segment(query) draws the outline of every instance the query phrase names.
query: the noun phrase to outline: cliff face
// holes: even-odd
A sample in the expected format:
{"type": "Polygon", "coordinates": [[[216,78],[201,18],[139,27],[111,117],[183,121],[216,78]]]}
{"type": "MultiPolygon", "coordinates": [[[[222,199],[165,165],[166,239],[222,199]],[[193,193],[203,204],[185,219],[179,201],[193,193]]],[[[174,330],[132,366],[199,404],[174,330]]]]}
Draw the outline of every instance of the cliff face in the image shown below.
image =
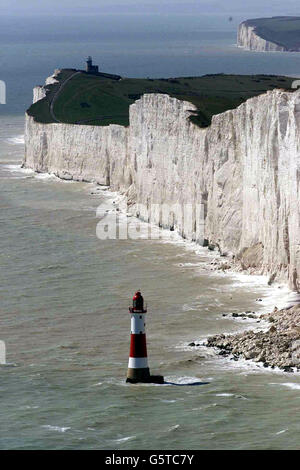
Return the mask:
{"type": "Polygon", "coordinates": [[[288,49],[275,43],[266,40],[256,34],[255,27],[247,24],[247,21],[240,24],[238,29],[237,44],[239,47],[243,47],[248,50],[257,51],[261,52],[268,51],[274,52],[275,51],[279,52],[288,51],[288,49]]]}
{"type": "Polygon", "coordinates": [[[176,230],[189,239],[200,239],[201,222],[197,206],[203,203],[205,219],[205,238],[219,245],[222,252],[229,252],[237,256],[246,267],[250,266],[288,280],[292,288],[300,287],[300,220],[299,213],[300,191],[300,92],[291,93],[276,90],[249,100],[234,110],[215,116],[210,127],[202,130],[187,119],[195,108],[192,104],[159,94],[145,95],[130,107],[130,127],[126,128],[116,125],[101,127],[61,124],[41,124],[34,122],[33,118],[26,116],[26,148],[24,165],[37,171],[53,173],[62,178],[91,181],[110,185],[112,189],[126,193],[139,216],[150,221],[176,230]],[[173,216],[164,217],[160,209],[147,211],[156,205],[173,204],[173,216]],[[190,227],[183,226],[180,215],[183,207],[190,207],[189,217],[190,227]]]}
{"type": "Polygon", "coordinates": [[[46,79],[45,84],[44,86],[38,86],[34,87],[33,92],[33,103],[34,103],[46,97],[46,86],[49,85],[57,83],[58,81],[56,77],[62,71],[59,69],[55,69],[54,73],[46,79]]]}
{"type": "Polygon", "coordinates": [[[110,185],[112,180],[115,190],[126,190],[129,184],[129,178],[127,158],[128,129],[121,126],[113,125],[106,127],[73,125],[65,124],[43,124],[35,122],[33,118],[27,115],[25,126],[25,155],[24,166],[31,168],[38,172],[44,172],[53,173],[62,179],[73,179],[79,181],[92,181],[104,185],[110,185]]]}

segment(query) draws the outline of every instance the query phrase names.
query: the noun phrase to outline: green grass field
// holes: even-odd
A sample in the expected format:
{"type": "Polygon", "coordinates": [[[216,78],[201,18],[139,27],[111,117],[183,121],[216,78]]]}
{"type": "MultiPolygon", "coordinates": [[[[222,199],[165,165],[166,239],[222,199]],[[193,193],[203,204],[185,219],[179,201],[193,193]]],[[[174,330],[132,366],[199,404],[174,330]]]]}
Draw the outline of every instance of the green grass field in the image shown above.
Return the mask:
{"type": "Polygon", "coordinates": [[[254,19],[244,22],[250,26],[255,26],[256,32],[260,37],[284,47],[289,50],[296,50],[300,48],[300,17],[275,17],[271,18],[266,18],[254,19]]]}
{"type": "Polygon", "coordinates": [[[29,108],[28,112],[36,121],[46,123],[55,122],[50,112],[50,107],[52,100],[56,96],[53,106],[53,111],[57,121],[67,123],[105,126],[111,124],[129,125],[129,106],[146,93],[164,93],[181,100],[189,101],[197,107],[197,112],[189,118],[200,127],[206,127],[210,125],[212,116],[236,107],[249,98],[258,95],[275,88],[291,89],[292,78],[277,76],[257,75],[253,76],[239,75],[208,75],[200,77],[185,77],[165,79],[145,79],[123,78],[119,80],[108,79],[100,76],[87,74],[83,72],[73,77],[64,85],[59,93],[58,92],[65,80],[73,74],[74,70],[65,69],[58,77],[60,83],[48,86],[47,97],[34,104],[29,108]]]}

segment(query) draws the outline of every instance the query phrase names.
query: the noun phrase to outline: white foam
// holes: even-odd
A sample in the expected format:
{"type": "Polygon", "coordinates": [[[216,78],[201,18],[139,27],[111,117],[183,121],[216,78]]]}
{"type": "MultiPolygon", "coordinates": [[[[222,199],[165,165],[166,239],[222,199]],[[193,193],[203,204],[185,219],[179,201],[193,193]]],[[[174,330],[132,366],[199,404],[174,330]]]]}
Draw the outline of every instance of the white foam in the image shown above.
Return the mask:
{"type": "Polygon", "coordinates": [[[168,429],[169,432],[172,432],[177,430],[180,426],[181,425],[177,424],[175,425],[174,425],[169,428],[168,429]]]}
{"type": "MultiPolygon", "coordinates": [[[[7,164],[3,165],[3,168],[10,171],[14,172],[19,171],[17,172],[22,171],[24,170],[22,169],[20,164],[7,164]]],[[[29,170],[32,172],[33,174],[33,170],[29,170]]]]}
{"type": "Polygon", "coordinates": [[[219,393],[214,396],[223,397],[232,397],[245,400],[247,400],[249,399],[241,395],[238,395],[230,393],[219,393]]]}
{"type": "Polygon", "coordinates": [[[2,167],[4,171],[8,171],[14,173],[20,173],[24,175],[35,175],[35,173],[33,170],[21,167],[21,164],[4,164],[6,165],[2,165],[2,167]]]}
{"type": "Polygon", "coordinates": [[[36,179],[43,180],[58,180],[58,179],[55,175],[49,174],[39,174],[35,175],[36,179]]]}
{"type": "Polygon", "coordinates": [[[300,390],[300,384],[296,383],[288,382],[284,382],[286,383],[270,383],[270,385],[276,385],[283,386],[289,388],[293,390],[300,390]]]}
{"type": "Polygon", "coordinates": [[[63,433],[69,430],[70,429],[72,428],[68,427],[63,427],[48,425],[43,425],[42,427],[49,430],[54,431],[60,432],[63,433]]]}
{"type": "Polygon", "coordinates": [[[169,377],[165,377],[165,381],[168,382],[173,383],[186,385],[201,382],[205,382],[208,380],[197,377],[181,376],[180,377],[172,376],[167,376],[169,377]]]}
{"type": "Polygon", "coordinates": [[[72,180],[65,180],[58,177],[55,174],[51,173],[38,173],[33,170],[29,168],[22,168],[21,164],[5,164],[1,166],[3,167],[4,171],[9,171],[13,173],[19,173],[23,175],[30,176],[31,176],[38,180],[47,182],[50,181],[58,182],[63,183],[74,183],[74,181],[72,180]]]}
{"type": "Polygon", "coordinates": [[[114,441],[119,443],[126,442],[128,441],[136,438],[136,436],[128,436],[123,438],[117,439],[114,440],[114,441]]]}
{"type": "Polygon", "coordinates": [[[173,400],[161,399],[160,401],[164,403],[176,403],[177,401],[178,400],[173,400]]]}
{"type": "Polygon", "coordinates": [[[26,406],[22,406],[18,409],[23,410],[32,409],[36,409],[40,408],[40,407],[36,405],[37,406],[33,406],[27,405],[26,406]]]}
{"type": "Polygon", "coordinates": [[[25,141],[24,138],[24,134],[20,134],[22,135],[19,135],[5,139],[7,143],[11,144],[12,145],[24,145],[25,141]]]}
{"type": "Polygon", "coordinates": [[[196,268],[203,267],[203,265],[207,264],[203,262],[202,262],[194,263],[189,262],[185,263],[181,263],[177,264],[178,267],[183,268],[196,268]]]}
{"type": "MultiPolygon", "coordinates": [[[[286,372],[278,367],[273,368],[269,367],[264,367],[263,363],[259,362],[255,362],[254,360],[247,360],[241,357],[237,360],[233,360],[233,356],[232,355],[228,357],[220,357],[220,361],[222,361],[221,365],[222,369],[226,368],[228,370],[233,369],[237,370],[238,373],[242,375],[248,375],[248,373],[265,373],[274,375],[275,374],[281,375],[286,375],[286,372]]],[[[299,372],[294,368],[294,375],[298,376],[299,372]]],[[[272,385],[284,385],[279,383],[269,384],[272,385]]],[[[213,348],[209,348],[213,350],[215,355],[217,355],[213,348]]]]}
{"type": "Polygon", "coordinates": [[[289,430],[287,429],[286,429],[276,432],[276,435],[279,435],[284,433],[289,430]]]}
{"type": "MultiPolygon", "coordinates": [[[[36,173],[34,175],[36,179],[44,181],[57,181],[60,182],[60,181],[66,181],[66,180],[62,180],[59,178],[56,175],[53,174],[49,174],[49,173],[36,173]]],[[[69,180],[67,180],[69,182],[69,180]]]]}

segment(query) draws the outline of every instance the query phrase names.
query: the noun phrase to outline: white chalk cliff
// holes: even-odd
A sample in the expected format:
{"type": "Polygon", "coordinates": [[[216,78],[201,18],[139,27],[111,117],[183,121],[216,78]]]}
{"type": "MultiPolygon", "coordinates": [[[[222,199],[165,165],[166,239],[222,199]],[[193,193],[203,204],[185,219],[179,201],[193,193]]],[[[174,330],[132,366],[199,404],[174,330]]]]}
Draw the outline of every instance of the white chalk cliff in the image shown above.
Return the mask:
{"type": "Polygon", "coordinates": [[[46,97],[46,86],[54,84],[58,82],[57,77],[61,71],[60,69],[55,69],[54,73],[46,79],[45,83],[46,84],[42,86],[38,86],[34,87],[33,92],[33,103],[34,103],[46,97]]]}
{"type": "Polygon", "coordinates": [[[221,251],[236,255],[243,265],[288,281],[293,290],[300,287],[300,92],[290,93],[278,89],[248,100],[236,109],[214,116],[210,127],[202,130],[188,119],[194,107],[191,103],[181,101],[163,94],[147,94],[130,106],[130,124],[128,128],[117,125],[103,127],[82,125],[36,123],[32,117],[26,115],[25,150],[24,166],[40,172],[53,173],[62,178],[109,184],[113,190],[117,190],[127,195],[141,217],[157,224],[172,227],[188,239],[199,239],[201,221],[196,211],[197,204],[205,203],[205,236],[211,243],[219,245],[221,251]],[[190,230],[183,227],[175,207],[173,220],[163,220],[160,211],[153,211],[149,217],[144,208],[163,203],[173,204],[180,208],[187,204],[192,206],[192,222],[190,230]]]}
{"type": "Polygon", "coordinates": [[[271,52],[279,52],[288,51],[288,49],[283,46],[279,45],[275,43],[264,39],[257,34],[255,26],[252,26],[246,23],[248,22],[244,22],[239,25],[237,39],[237,45],[244,48],[248,50],[262,52],[268,51],[271,52]]]}

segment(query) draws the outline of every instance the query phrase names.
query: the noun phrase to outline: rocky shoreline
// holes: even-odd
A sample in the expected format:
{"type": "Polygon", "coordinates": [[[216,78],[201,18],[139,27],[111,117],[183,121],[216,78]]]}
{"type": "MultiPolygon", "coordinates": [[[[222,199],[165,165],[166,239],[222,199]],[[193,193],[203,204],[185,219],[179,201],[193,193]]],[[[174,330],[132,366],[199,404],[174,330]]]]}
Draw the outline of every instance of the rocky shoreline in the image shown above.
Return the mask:
{"type": "MultiPolygon", "coordinates": [[[[241,358],[263,364],[265,367],[278,368],[286,372],[291,372],[300,371],[300,305],[296,305],[290,308],[281,310],[275,308],[273,312],[269,314],[263,314],[256,318],[261,321],[266,321],[269,325],[267,331],[255,331],[251,330],[231,335],[226,335],[222,334],[209,337],[204,346],[216,348],[219,350],[219,355],[226,356],[233,355],[233,358],[237,360],[241,358]]],[[[245,313],[243,317],[253,318],[253,315],[245,313]]]]}
{"type": "MultiPolygon", "coordinates": [[[[208,240],[206,245],[209,251],[216,252],[216,255],[210,262],[206,269],[211,271],[228,272],[237,272],[249,275],[255,275],[268,276],[267,284],[270,286],[274,284],[277,280],[276,272],[270,272],[262,263],[262,244],[259,243],[249,248],[244,249],[235,255],[231,253],[223,252],[218,245],[210,244],[208,240]]],[[[291,283],[292,290],[296,292],[299,290],[299,284],[297,277],[293,277],[291,283]]]]}

